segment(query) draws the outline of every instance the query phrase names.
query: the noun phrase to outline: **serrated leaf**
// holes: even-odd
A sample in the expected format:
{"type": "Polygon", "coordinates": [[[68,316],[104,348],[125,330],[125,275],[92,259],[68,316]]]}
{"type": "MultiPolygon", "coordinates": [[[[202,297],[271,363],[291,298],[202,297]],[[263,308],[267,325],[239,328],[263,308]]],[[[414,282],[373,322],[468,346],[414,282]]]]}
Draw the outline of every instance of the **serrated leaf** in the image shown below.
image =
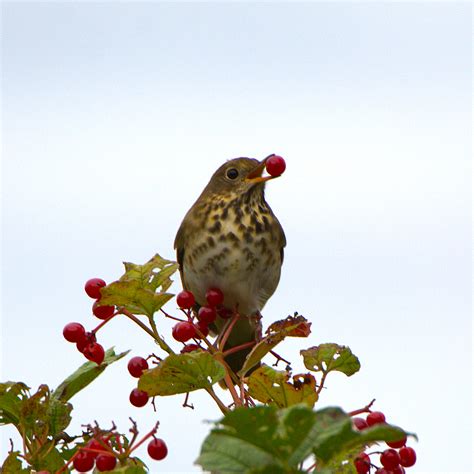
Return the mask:
{"type": "Polygon", "coordinates": [[[10,451],[7,456],[1,467],[0,472],[7,474],[9,473],[13,474],[27,474],[31,473],[31,469],[26,467],[26,469],[22,467],[22,463],[19,457],[20,453],[19,451],[10,451]]]}
{"type": "Polygon", "coordinates": [[[311,323],[306,320],[303,316],[299,315],[289,316],[284,320],[278,321],[274,323],[267,329],[266,333],[267,335],[255,345],[248,355],[242,368],[238,373],[239,376],[243,376],[251,369],[255,366],[272,350],[282,341],[287,337],[307,337],[310,333],[310,329],[311,323]]]}
{"type": "Polygon", "coordinates": [[[300,353],[303,357],[305,367],[310,370],[315,371],[321,371],[324,373],[328,373],[332,371],[339,371],[350,377],[360,369],[360,363],[358,359],[347,346],[343,346],[333,343],[327,343],[312,347],[306,350],[301,350],[300,353]]]}
{"type": "Polygon", "coordinates": [[[206,439],[197,462],[203,469],[224,474],[231,473],[271,472],[270,469],[275,469],[275,472],[297,472],[298,465],[305,457],[311,453],[312,444],[307,442],[313,426],[315,414],[310,408],[304,405],[297,405],[287,409],[279,410],[274,406],[259,406],[251,408],[239,408],[227,414],[206,439]]]}
{"type": "Polygon", "coordinates": [[[389,425],[377,425],[361,432],[353,431],[351,418],[339,408],[330,407],[315,412],[306,405],[301,404],[280,410],[273,406],[259,406],[251,408],[238,408],[226,415],[209,434],[204,443],[197,462],[203,469],[221,474],[240,473],[251,473],[281,472],[297,472],[298,466],[310,456],[316,455],[318,462],[318,472],[345,472],[345,464],[353,459],[355,449],[361,449],[366,445],[376,441],[398,440],[404,432],[400,428],[389,425]]]}
{"type": "Polygon", "coordinates": [[[94,362],[87,361],[57,387],[52,394],[52,399],[60,400],[64,402],[69,400],[73,396],[92,382],[96,378],[111,364],[122,358],[130,352],[126,351],[116,355],[113,348],[111,348],[106,351],[103,363],[98,365],[94,362]]]}
{"type": "Polygon", "coordinates": [[[164,396],[185,393],[200,389],[207,389],[226,376],[224,366],[215,360],[209,352],[199,351],[194,352],[181,354],[171,354],[160,362],[156,368],[145,371],[139,380],[138,388],[145,391],[151,396],[164,396]]]}
{"type": "Polygon", "coordinates": [[[135,314],[142,314],[152,317],[154,313],[160,309],[163,305],[174,296],[165,292],[172,283],[171,276],[178,268],[177,263],[164,259],[157,254],[144,265],[139,265],[128,262],[124,263],[126,272],[119,280],[112,283],[101,289],[101,294],[100,305],[113,305],[126,308],[129,311],[135,314]],[[157,291],[159,287],[161,291],[157,291]]]}
{"type": "Polygon", "coordinates": [[[305,403],[312,408],[319,397],[316,391],[316,382],[314,378],[311,374],[300,374],[293,376],[293,384],[289,380],[290,376],[288,372],[284,371],[278,371],[266,365],[262,365],[259,369],[255,370],[250,376],[248,380],[248,388],[250,396],[263,403],[276,405],[280,408],[288,407],[300,403],[305,403]]]}
{"type": "Polygon", "coordinates": [[[319,461],[325,466],[339,456],[349,457],[351,451],[355,448],[361,449],[366,445],[378,441],[391,441],[399,439],[404,435],[408,435],[401,428],[387,424],[381,424],[359,431],[354,430],[351,418],[341,410],[337,408],[327,408],[318,412],[318,424],[321,427],[314,443],[313,451],[319,461]]]}

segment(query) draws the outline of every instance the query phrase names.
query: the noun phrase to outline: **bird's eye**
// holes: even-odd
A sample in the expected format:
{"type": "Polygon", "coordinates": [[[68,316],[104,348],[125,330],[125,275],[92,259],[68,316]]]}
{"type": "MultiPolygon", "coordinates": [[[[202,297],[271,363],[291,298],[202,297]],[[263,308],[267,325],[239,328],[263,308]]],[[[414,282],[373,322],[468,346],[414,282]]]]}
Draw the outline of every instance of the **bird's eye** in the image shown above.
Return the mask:
{"type": "Polygon", "coordinates": [[[226,175],[229,179],[233,180],[237,178],[239,174],[238,170],[234,168],[231,168],[227,170],[226,175]]]}

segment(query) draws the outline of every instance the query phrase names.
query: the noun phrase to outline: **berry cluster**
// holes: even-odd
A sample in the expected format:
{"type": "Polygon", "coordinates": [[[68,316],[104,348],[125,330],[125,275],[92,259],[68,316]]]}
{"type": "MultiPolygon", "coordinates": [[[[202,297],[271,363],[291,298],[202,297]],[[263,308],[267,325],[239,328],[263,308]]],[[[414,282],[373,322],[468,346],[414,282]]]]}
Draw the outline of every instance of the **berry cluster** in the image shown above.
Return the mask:
{"type": "MultiPolygon", "coordinates": [[[[382,452],[367,453],[363,452],[359,454],[354,463],[358,474],[365,474],[370,472],[373,467],[375,474],[405,474],[405,469],[414,465],[416,461],[416,453],[414,449],[406,446],[407,439],[405,435],[402,439],[385,443],[390,447],[382,452]],[[380,462],[382,466],[378,467],[371,463],[370,455],[380,455],[380,462]]],[[[385,423],[387,417],[381,412],[375,411],[368,414],[366,418],[356,417],[352,419],[355,428],[360,431],[372,426],[385,423]]]]}
{"type": "MultiPolygon", "coordinates": [[[[147,360],[140,356],[136,356],[129,360],[127,367],[130,375],[138,379],[146,369],[147,370],[149,367],[147,360]]],[[[136,407],[142,407],[146,405],[149,399],[148,393],[137,388],[136,388],[131,391],[129,398],[131,404],[136,407]]]]}
{"type": "MultiPolygon", "coordinates": [[[[134,450],[148,439],[152,437],[147,446],[147,450],[150,457],[155,460],[163,460],[167,455],[168,451],[166,443],[162,439],[154,437],[158,427],[156,426],[151,432],[144,436],[140,442],[133,443],[126,448],[117,433],[111,432],[107,435],[103,435],[97,434],[78,450],[72,458],[72,464],[75,470],[82,473],[88,472],[94,468],[99,472],[105,472],[114,470],[119,460],[127,459],[134,450]]],[[[138,434],[136,430],[136,424],[131,432],[138,434]]]]}
{"type": "MultiPolygon", "coordinates": [[[[191,310],[196,304],[194,294],[189,291],[182,291],[177,296],[177,303],[180,308],[187,315],[187,320],[178,322],[172,329],[172,335],[175,340],[179,342],[185,343],[192,339],[198,340],[206,337],[209,333],[209,325],[213,323],[218,316],[224,319],[227,319],[232,316],[232,312],[223,307],[224,296],[221,290],[217,288],[210,288],[206,293],[207,306],[201,306],[198,311],[196,318],[191,310]]],[[[189,344],[184,346],[182,352],[190,352],[199,348],[199,344],[189,344]]]]}
{"type": "MultiPolygon", "coordinates": [[[[227,319],[231,317],[233,312],[223,307],[224,296],[221,290],[217,288],[210,288],[206,293],[206,297],[207,305],[199,308],[197,315],[193,312],[196,302],[195,298],[192,292],[188,291],[183,291],[178,294],[176,298],[179,308],[183,311],[186,316],[186,321],[171,317],[179,321],[172,327],[172,335],[175,340],[184,344],[181,353],[191,352],[200,349],[199,341],[209,335],[209,325],[213,323],[217,317],[227,319]],[[188,343],[192,338],[196,342],[188,343]]],[[[139,355],[129,360],[128,365],[128,370],[131,376],[138,378],[142,375],[143,371],[149,368],[147,360],[139,355]]],[[[146,405],[149,399],[149,395],[144,391],[134,387],[129,396],[130,403],[136,407],[142,407],[146,405]]]]}
{"type": "Polygon", "coordinates": [[[99,365],[104,361],[105,353],[103,346],[96,341],[96,332],[115,315],[115,306],[99,306],[99,301],[101,297],[100,289],[106,285],[105,281],[99,278],[94,278],[87,281],[85,285],[85,290],[88,296],[95,300],[91,310],[95,316],[103,321],[94,330],[87,332],[82,324],[75,322],[68,323],[63,330],[63,336],[68,341],[76,344],[77,349],[89,360],[95,362],[99,365]]]}

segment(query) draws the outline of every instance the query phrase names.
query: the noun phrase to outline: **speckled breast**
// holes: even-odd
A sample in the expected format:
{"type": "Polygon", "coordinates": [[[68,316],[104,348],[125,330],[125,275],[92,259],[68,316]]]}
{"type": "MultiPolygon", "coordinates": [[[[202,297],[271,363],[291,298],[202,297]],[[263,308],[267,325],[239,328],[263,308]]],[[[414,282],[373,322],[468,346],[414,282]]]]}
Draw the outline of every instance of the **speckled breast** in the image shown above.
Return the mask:
{"type": "Polygon", "coordinates": [[[205,291],[211,287],[219,287],[225,295],[224,306],[233,309],[237,304],[240,314],[251,315],[261,310],[268,299],[276,289],[280,277],[281,259],[281,248],[277,233],[279,225],[265,202],[240,197],[229,201],[221,200],[212,201],[202,213],[202,226],[190,235],[183,263],[186,287],[192,291],[200,304],[205,304],[205,291]]]}

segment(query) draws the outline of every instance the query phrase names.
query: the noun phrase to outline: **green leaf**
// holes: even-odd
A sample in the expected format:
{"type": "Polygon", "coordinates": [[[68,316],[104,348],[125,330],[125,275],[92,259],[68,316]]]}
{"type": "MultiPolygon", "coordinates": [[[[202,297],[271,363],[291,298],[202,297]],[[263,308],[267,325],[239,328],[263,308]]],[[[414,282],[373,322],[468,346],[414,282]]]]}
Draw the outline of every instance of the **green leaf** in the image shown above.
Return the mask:
{"type": "Polygon", "coordinates": [[[1,467],[0,472],[7,474],[9,473],[20,474],[27,474],[31,473],[31,469],[29,468],[26,469],[22,468],[22,463],[19,457],[20,453],[19,451],[10,451],[2,466],[1,467]]]}
{"type": "Polygon", "coordinates": [[[49,421],[49,434],[54,437],[64,431],[71,422],[71,413],[73,406],[69,403],[55,398],[51,398],[49,403],[47,417],[49,421]]]}
{"type": "Polygon", "coordinates": [[[34,454],[31,459],[30,463],[35,470],[46,470],[50,472],[55,472],[62,468],[65,463],[63,458],[58,450],[54,445],[54,441],[48,441],[41,446],[34,454]]]}
{"type": "Polygon", "coordinates": [[[163,305],[174,296],[165,292],[172,283],[171,276],[177,270],[178,266],[175,262],[164,259],[157,254],[144,265],[139,265],[128,262],[124,263],[126,272],[119,280],[112,283],[101,289],[101,294],[100,305],[114,305],[119,307],[123,307],[134,314],[142,314],[152,317],[154,313],[160,309],[163,305]]]}
{"type": "Polygon", "coordinates": [[[197,463],[205,470],[221,474],[242,473],[298,472],[298,466],[309,457],[315,455],[318,462],[318,472],[333,473],[351,473],[348,463],[353,459],[355,452],[376,441],[387,441],[399,439],[404,432],[400,428],[389,425],[377,425],[360,432],[353,430],[351,418],[339,408],[326,408],[315,412],[303,403],[283,409],[278,409],[274,406],[259,406],[251,408],[238,408],[226,415],[216,426],[204,441],[197,463]]]}
{"type": "Polygon", "coordinates": [[[306,350],[301,350],[300,353],[303,356],[305,367],[310,370],[315,371],[321,371],[324,373],[328,373],[332,371],[339,371],[350,377],[360,369],[360,363],[358,359],[351,351],[349,347],[343,346],[333,343],[326,343],[312,347],[306,350]]]}
{"type": "Polygon", "coordinates": [[[285,371],[278,371],[266,365],[262,365],[259,369],[255,370],[250,376],[248,380],[249,395],[265,404],[275,404],[281,408],[287,407],[301,403],[305,403],[312,408],[319,397],[316,391],[316,382],[314,377],[310,374],[301,374],[293,376],[293,384],[289,380],[290,374],[285,371]]]}
{"type": "Polygon", "coordinates": [[[200,455],[197,461],[203,469],[221,474],[234,473],[271,472],[297,472],[297,466],[305,457],[311,453],[312,444],[307,442],[314,423],[314,412],[305,405],[297,405],[287,409],[279,410],[274,406],[259,406],[251,408],[239,408],[227,414],[219,423],[217,428],[213,429],[204,442],[200,455]]]}
{"type": "Polygon", "coordinates": [[[185,393],[200,389],[207,389],[220,380],[225,377],[225,370],[222,364],[216,361],[208,352],[199,351],[188,353],[170,355],[160,362],[158,366],[144,372],[139,381],[138,388],[147,392],[150,396],[154,396],[158,395],[163,396],[185,393]]]}
{"type": "Polygon", "coordinates": [[[328,464],[339,456],[345,458],[349,457],[349,453],[356,448],[361,449],[367,445],[377,441],[391,441],[396,440],[407,434],[401,428],[387,424],[379,424],[359,432],[353,429],[352,419],[339,408],[330,407],[319,411],[317,419],[318,433],[313,446],[313,451],[319,461],[324,465],[328,464]]]}
{"type": "Polygon", "coordinates": [[[69,400],[73,396],[88,385],[104,371],[109,365],[122,358],[129,353],[129,351],[123,352],[119,354],[115,354],[114,349],[112,347],[106,351],[104,361],[99,366],[94,362],[87,361],[57,387],[52,394],[52,399],[59,400],[64,402],[69,400]]]}
{"type": "Polygon", "coordinates": [[[12,424],[16,426],[19,426],[21,405],[23,400],[29,398],[29,388],[23,382],[7,382],[0,384],[0,425],[12,424]]]}
{"type": "Polygon", "coordinates": [[[244,364],[238,375],[243,376],[252,368],[260,362],[266,354],[268,354],[276,346],[287,337],[307,337],[310,333],[311,323],[306,320],[303,316],[295,314],[294,316],[289,316],[284,320],[278,321],[272,324],[266,331],[266,336],[256,344],[248,355],[244,364]]]}

